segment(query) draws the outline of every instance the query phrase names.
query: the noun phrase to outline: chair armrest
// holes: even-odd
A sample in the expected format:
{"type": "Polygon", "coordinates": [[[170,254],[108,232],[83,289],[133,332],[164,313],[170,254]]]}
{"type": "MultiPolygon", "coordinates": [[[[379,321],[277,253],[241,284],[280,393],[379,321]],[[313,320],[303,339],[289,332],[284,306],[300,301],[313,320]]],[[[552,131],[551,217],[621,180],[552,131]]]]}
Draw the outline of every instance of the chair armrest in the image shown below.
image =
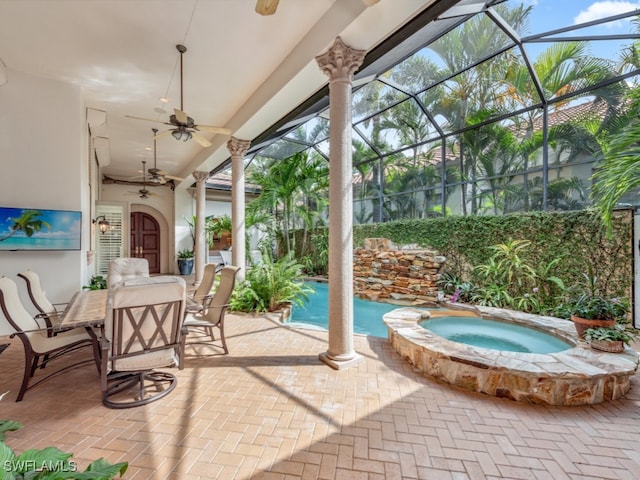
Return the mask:
{"type": "Polygon", "coordinates": [[[20,330],[16,331],[9,335],[11,339],[17,335],[30,333],[43,332],[47,332],[47,335],[50,336],[54,333],[54,327],[40,327],[42,328],[37,328],[26,330],[20,330]]]}
{"type": "Polygon", "coordinates": [[[65,310],[69,304],[69,302],[65,302],[61,303],[54,303],[52,304],[56,310],[57,313],[60,314],[65,311],[65,310]]]}

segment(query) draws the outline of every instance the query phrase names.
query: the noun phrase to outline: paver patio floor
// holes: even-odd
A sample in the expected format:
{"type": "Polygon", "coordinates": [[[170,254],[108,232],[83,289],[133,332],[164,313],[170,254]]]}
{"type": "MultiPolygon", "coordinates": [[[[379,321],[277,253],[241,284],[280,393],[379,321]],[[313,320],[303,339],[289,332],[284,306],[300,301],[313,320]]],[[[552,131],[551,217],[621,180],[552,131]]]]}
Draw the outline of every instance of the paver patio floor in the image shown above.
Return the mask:
{"type": "Polygon", "coordinates": [[[0,392],[10,391],[0,403],[0,418],[20,421],[25,428],[7,434],[7,442],[16,452],[53,445],[72,454],[82,471],[90,461],[102,457],[112,462],[128,461],[127,479],[489,479],[640,479],[640,375],[634,376],[630,393],[622,400],[586,407],[554,407],[524,404],[473,393],[437,383],[413,369],[383,339],[355,335],[355,348],[364,358],[356,367],[336,372],[317,359],[327,348],[327,332],[288,328],[265,316],[227,315],[229,355],[221,355],[221,350],[188,348],[185,370],[174,370],[180,380],[177,387],[168,397],[143,407],[113,411],[102,406],[99,379],[95,366],[90,364],[54,378],[27,392],[23,401],[15,403],[23,368],[22,344],[16,339],[0,356],[0,392]]]}

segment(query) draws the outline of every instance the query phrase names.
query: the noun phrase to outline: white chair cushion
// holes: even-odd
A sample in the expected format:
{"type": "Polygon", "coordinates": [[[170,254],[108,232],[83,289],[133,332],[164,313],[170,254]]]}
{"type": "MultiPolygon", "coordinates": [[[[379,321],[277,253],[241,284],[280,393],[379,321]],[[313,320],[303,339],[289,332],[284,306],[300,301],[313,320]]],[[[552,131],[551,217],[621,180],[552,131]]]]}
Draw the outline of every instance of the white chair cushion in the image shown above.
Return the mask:
{"type": "Polygon", "coordinates": [[[111,365],[110,364],[111,370],[120,371],[139,371],[152,369],[156,368],[167,367],[178,365],[178,358],[172,350],[166,349],[139,355],[133,356],[125,358],[112,360],[111,365]]]}

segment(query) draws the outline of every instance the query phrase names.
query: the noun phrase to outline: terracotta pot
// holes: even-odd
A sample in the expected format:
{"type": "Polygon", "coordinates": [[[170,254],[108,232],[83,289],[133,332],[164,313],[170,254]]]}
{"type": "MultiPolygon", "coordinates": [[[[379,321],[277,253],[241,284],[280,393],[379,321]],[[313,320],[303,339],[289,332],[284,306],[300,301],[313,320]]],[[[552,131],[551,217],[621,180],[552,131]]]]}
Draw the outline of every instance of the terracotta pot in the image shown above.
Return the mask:
{"type": "Polygon", "coordinates": [[[571,318],[573,322],[576,329],[577,334],[579,338],[584,339],[584,333],[587,329],[592,328],[604,326],[607,327],[614,326],[617,320],[613,319],[608,320],[594,319],[586,319],[572,315],[571,318]]]}
{"type": "Polygon", "coordinates": [[[602,340],[591,340],[590,344],[592,348],[602,351],[616,353],[620,353],[624,351],[624,344],[622,341],[602,340]]]}

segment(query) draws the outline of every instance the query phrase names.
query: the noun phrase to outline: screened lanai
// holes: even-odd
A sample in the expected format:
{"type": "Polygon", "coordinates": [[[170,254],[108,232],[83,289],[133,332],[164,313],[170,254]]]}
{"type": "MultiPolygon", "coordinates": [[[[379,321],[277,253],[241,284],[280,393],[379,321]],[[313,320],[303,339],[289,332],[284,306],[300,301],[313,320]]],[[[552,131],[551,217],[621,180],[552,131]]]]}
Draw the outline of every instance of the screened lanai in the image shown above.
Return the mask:
{"type": "MultiPolygon", "coordinates": [[[[545,11],[535,2],[519,0],[493,1],[470,0],[438,6],[444,13],[428,9],[368,54],[354,78],[352,131],[354,224],[436,216],[499,214],[540,210],[559,211],[583,209],[591,204],[592,175],[607,149],[609,138],[625,126],[627,93],[638,86],[638,10],[627,3],[619,3],[619,14],[603,16],[591,11],[570,20],[553,11],[545,11]]],[[[326,166],[329,159],[329,108],[327,86],[253,140],[244,160],[248,177],[296,154],[304,154],[310,165],[326,166]]],[[[625,205],[638,205],[637,195],[630,191],[622,200],[625,205]]],[[[215,172],[227,170],[229,161],[215,172]]]]}

